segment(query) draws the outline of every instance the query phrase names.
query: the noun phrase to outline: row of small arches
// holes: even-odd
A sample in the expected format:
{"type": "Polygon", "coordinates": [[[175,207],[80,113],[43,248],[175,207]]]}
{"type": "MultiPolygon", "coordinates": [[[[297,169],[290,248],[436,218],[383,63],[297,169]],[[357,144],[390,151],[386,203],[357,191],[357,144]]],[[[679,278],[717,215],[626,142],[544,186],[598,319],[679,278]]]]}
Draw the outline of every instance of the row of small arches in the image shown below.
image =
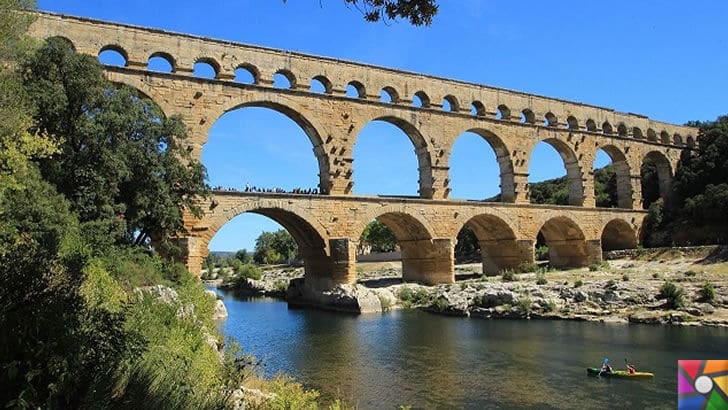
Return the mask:
{"type": "MultiPolygon", "coordinates": [[[[582,127],[576,116],[569,116],[562,122],[553,112],[547,112],[540,120],[532,110],[525,108],[520,113],[520,122],[524,124],[575,130],[584,130],[591,132],[666,144],[694,147],[695,141],[691,134],[684,139],[679,133],[670,134],[666,129],[658,132],[650,127],[645,131],[638,127],[629,127],[623,122],[613,125],[607,121],[599,125],[594,119],[587,119],[582,127]]],[[[169,73],[176,73],[176,62],[173,56],[164,52],[155,52],[150,55],[146,68],[151,71],[169,73]]],[[[220,79],[221,67],[214,58],[202,57],[196,60],[193,69],[193,76],[201,78],[220,79]]],[[[129,57],[124,49],[116,45],[108,45],[101,48],[98,59],[106,65],[127,66],[129,57]]],[[[254,65],[245,63],[235,69],[233,80],[240,83],[256,85],[261,84],[261,76],[259,71],[254,65]]],[[[290,70],[282,69],[275,72],[272,79],[273,87],[284,89],[301,89],[296,77],[290,70]]],[[[324,75],[313,76],[308,91],[324,94],[333,94],[334,88],[330,80],[324,75]]],[[[347,84],[345,92],[346,97],[361,99],[369,98],[366,88],[361,82],[354,80],[347,84]]],[[[379,91],[380,102],[398,104],[405,102],[395,88],[390,86],[385,86],[379,91]]],[[[428,95],[423,91],[417,91],[412,95],[411,104],[415,108],[429,109],[436,108],[428,95]]],[[[444,112],[463,112],[463,107],[454,95],[446,95],[439,105],[444,112]]],[[[495,119],[507,121],[519,121],[519,115],[506,105],[502,104],[495,109],[495,119]]],[[[473,101],[470,105],[470,114],[477,117],[486,117],[490,115],[481,101],[473,101]]]]}

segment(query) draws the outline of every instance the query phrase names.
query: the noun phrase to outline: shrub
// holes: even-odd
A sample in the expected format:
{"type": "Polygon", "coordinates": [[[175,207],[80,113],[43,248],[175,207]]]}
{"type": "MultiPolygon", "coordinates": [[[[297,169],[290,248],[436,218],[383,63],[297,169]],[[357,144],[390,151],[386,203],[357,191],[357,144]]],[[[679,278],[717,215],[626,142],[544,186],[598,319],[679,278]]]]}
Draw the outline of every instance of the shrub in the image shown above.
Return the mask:
{"type": "Polygon", "coordinates": [[[549,300],[543,307],[543,311],[547,313],[550,312],[552,312],[556,310],[556,305],[554,301],[553,300],[549,300]]]}
{"type": "Polygon", "coordinates": [[[715,291],[714,286],[710,283],[705,283],[703,287],[700,290],[700,300],[707,303],[712,302],[715,298],[715,291]]]}
{"type": "Polygon", "coordinates": [[[439,312],[443,312],[447,310],[449,306],[449,305],[448,301],[444,298],[442,297],[438,297],[433,301],[432,306],[435,310],[439,312]]]}
{"type": "Polygon", "coordinates": [[[546,260],[548,256],[549,250],[549,249],[547,245],[542,245],[537,247],[535,251],[535,255],[537,260],[546,260]]]}
{"type": "Polygon", "coordinates": [[[388,311],[391,307],[391,300],[388,298],[381,296],[383,295],[378,295],[378,299],[379,299],[381,305],[382,311],[388,311]]]}
{"type": "Polygon", "coordinates": [[[508,282],[517,281],[517,278],[515,274],[512,270],[504,270],[502,273],[502,279],[504,282],[508,282]]]}
{"type": "Polygon", "coordinates": [[[247,278],[256,280],[260,280],[262,276],[262,272],[258,266],[251,264],[245,264],[239,263],[241,264],[235,266],[234,269],[235,274],[239,277],[247,278]]]}
{"type": "Polygon", "coordinates": [[[523,297],[518,299],[515,306],[518,312],[523,313],[521,314],[526,314],[530,313],[531,309],[531,305],[532,303],[531,299],[527,297],[523,297]]]}
{"type": "Polygon", "coordinates": [[[697,275],[697,272],[692,270],[689,270],[683,273],[687,277],[693,277],[697,275]]]}
{"type": "Polygon", "coordinates": [[[657,273],[653,273],[652,276],[655,279],[661,279],[663,274],[655,272],[657,273]]]}
{"type": "Polygon", "coordinates": [[[595,271],[599,270],[600,267],[599,264],[593,263],[589,265],[588,268],[589,271],[595,271]]]}
{"type": "Polygon", "coordinates": [[[523,262],[518,265],[516,269],[517,273],[527,273],[536,272],[538,269],[538,265],[535,263],[531,263],[523,262]]]}
{"type": "Polygon", "coordinates": [[[658,295],[658,299],[666,299],[667,307],[675,309],[683,307],[685,303],[684,298],[685,294],[682,288],[677,286],[673,283],[667,280],[661,287],[658,295]]]}
{"type": "Polygon", "coordinates": [[[289,285],[289,281],[281,279],[283,280],[280,280],[276,281],[274,285],[277,291],[283,293],[287,292],[289,285]]]}
{"type": "Polygon", "coordinates": [[[547,280],[544,273],[538,273],[537,276],[536,284],[539,285],[543,285],[547,284],[548,281],[547,280]]]}
{"type": "Polygon", "coordinates": [[[608,280],[605,286],[607,288],[611,288],[616,286],[616,284],[615,280],[611,279],[609,280],[608,280]]]}
{"type": "Polygon", "coordinates": [[[624,281],[629,281],[630,279],[629,275],[625,274],[623,274],[622,279],[624,281]]]}
{"type": "Polygon", "coordinates": [[[425,305],[430,303],[431,297],[429,293],[424,289],[420,288],[414,291],[410,288],[403,288],[399,293],[399,298],[403,303],[404,306],[408,307],[416,305],[425,305]]]}
{"type": "Polygon", "coordinates": [[[579,279],[574,282],[574,288],[578,288],[582,286],[583,285],[583,281],[580,279],[579,279]]]}

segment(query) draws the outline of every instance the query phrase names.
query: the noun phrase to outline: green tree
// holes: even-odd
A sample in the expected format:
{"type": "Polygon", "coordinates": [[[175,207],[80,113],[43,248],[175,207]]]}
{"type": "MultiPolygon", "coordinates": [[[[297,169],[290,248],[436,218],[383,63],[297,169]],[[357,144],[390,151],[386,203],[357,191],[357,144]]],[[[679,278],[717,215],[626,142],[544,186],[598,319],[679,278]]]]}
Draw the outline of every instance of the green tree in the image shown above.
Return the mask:
{"type": "Polygon", "coordinates": [[[594,171],[595,196],[596,206],[609,208],[618,206],[617,183],[616,173],[612,164],[611,164],[594,171]]]}
{"type": "Polygon", "coordinates": [[[23,87],[21,79],[15,67],[19,61],[23,60],[31,49],[32,43],[24,34],[33,20],[33,15],[26,13],[19,13],[18,10],[34,9],[34,2],[25,0],[0,0],[0,61],[0,129],[0,197],[7,188],[18,188],[19,174],[27,171],[30,159],[50,155],[55,149],[50,140],[37,133],[28,132],[32,124],[32,105],[23,87]]]}
{"type": "Polygon", "coordinates": [[[282,229],[275,232],[262,232],[256,240],[255,250],[253,258],[256,263],[261,264],[283,263],[291,261],[297,257],[298,250],[296,242],[286,230],[282,229]]]}
{"type": "Polygon", "coordinates": [[[641,165],[641,186],[643,202],[643,209],[649,209],[651,205],[659,199],[660,199],[659,182],[657,168],[653,161],[649,158],[646,158],[641,165]]]}
{"type": "Polygon", "coordinates": [[[480,260],[480,248],[478,240],[475,234],[471,228],[466,226],[459,231],[457,238],[457,243],[455,247],[455,259],[457,263],[465,263],[476,262],[480,260]]]}
{"type": "Polygon", "coordinates": [[[50,39],[24,65],[24,84],[37,109],[34,132],[55,136],[60,153],[39,162],[43,176],[71,201],[72,207],[82,222],[97,221],[97,228],[104,228],[111,234],[136,245],[148,243],[150,239],[160,239],[183,230],[182,213],[186,208],[196,215],[202,213],[194,199],[207,194],[204,167],[191,157],[183,142],[187,131],[178,117],[166,118],[157,106],[127,88],[115,88],[104,78],[101,66],[92,56],[77,54],[62,39],[50,39]]]}
{"type": "Polygon", "coordinates": [[[530,202],[536,204],[569,205],[569,194],[568,181],[566,177],[557,178],[530,184],[530,202]]]}
{"type": "MultiPolygon", "coordinates": [[[[394,20],[400,18],[407,20],[413,25],[418,26],[426,25],[427,26],[431,25],[433,17],[437,14],[438,8],[436,0],[344,0],[347,5],[351,5],[362,12],[366,21],[373,22],[377,22],[381,20],[394,20]]],[[[283,0],[284,3],[288,0],[283,0]]]]}
{"type": "Polygon", "coordinates": [[[360,241],[369,244],[373,252],[394,252],[399,242],[393,232],[384,224],[376,220],[374,220],[367,225],[360,236],[360,241]]]}
{"type": "Polygon", "coordinates": [[[77,220],[68,208],[68,202],[50,185],[41,179],[38,172],[31,169],[21,181],[24,189],[15,190],[0,202],[0,291],[0,403],[16,408],[77,408],[84,402],[110,398],[120,363],[127,358],[133,345],[124,330],[124,320],[121,314],[113,313],[97,304],[89,305],[81,293],[88,251],[81,241],[77,220]]]}
{"type": "Polygon", "coordinates": [[[370,22],[376,22],[382,20],[393,20],[399,18],[408,20],[414,26],[431,25],[433,17],[437,14],[438,8],[437,4],[435,0],[345,0],[346,4],[351,4],[362,12],[366,20],[370,22]]]}
{"type": "Polygon", "coordinates": [[[242,249],[236,252],[234,257],[240,261],[244,264],[248,264],[253,263],[253,255],[250,253],[245,249],[242,249]]]}

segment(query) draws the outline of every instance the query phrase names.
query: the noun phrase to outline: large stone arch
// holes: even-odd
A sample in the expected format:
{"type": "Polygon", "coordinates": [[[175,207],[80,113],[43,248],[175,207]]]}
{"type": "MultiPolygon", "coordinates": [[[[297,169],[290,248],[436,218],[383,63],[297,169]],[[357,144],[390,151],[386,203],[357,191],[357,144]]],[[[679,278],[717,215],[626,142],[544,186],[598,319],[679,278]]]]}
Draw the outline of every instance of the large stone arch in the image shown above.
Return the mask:
{"type": "Polygon", "coordinates": [[[641,165],[645,163],[646,160],[650,160],[655,165],[657,172],[659,195],[664,201],[668,201],[670,196],[673,174],[673,170],[671,162],[663,152],[654,150],[645,153],[641,160],[641,165]]]}
{"type": "MultiPolygon", "coordinates": [[[[597,150],[601,149],[609,156],[612,161],[612,165],[615,171],[617,187],[617,203],[618,208],[633,209],[633,198],[631,179],[630,174],[631,170],[627,159],[621,148],[611,144],[602,146],[598,146],[597,150]]],[[[593,170],[592,172],[592,178],[594,177],[593,170]]]]}
{"type": "Polygon", "coordinates": [[[363,128],[370,123],[376,121],[382,121],[393,125],[401,130],[409,139],[413,145],[418,164],[419,188],[419,196],[423,198],[432,198],[434,193],[434,186],[432,163],[433,163],[430,150],[430,146],[425,138],[416,126],[411,123],[410,120],[400,117],[399,114],[389,114],[377,116],[362,121],[359,126],[350,134],[355,136],[352,145],[354,147],[363,128]]]}
{"type": "MultiPolygon", "coordinates": [[[[470,132],[479,136],[487,142],[496,155],[496,159],[498,163],[500,172],[500,190],[501,202],[514,202],[515,196],[514,168],[509,149],[502,138],[491,131],[481,128],[469,128],[462,133],[455,137],[449,150],[451,157],[454,145],[464,132],[470,132]]],[[[450,163],[450,158],[447,162],[450,163]]]]}
{"type": "Polygon", "coordinates": [[[523,242],[518,240],[515,231],[505,220],[495,215],[482,213],[471,216],[462,224],[460,229],[467,226],[473,231],[479,242],[482,260],[483,273],[487,275],[494,275],[505,269],[512,269],[524,262],[532,261],[532,246],[529,240],[524,248],[523,242]]]}
{"type": "MultiPolygon", "coordinates": [[[[584,202],[584,187],[581,166],[573,148],[568,144],[560,139],[555,137],[548,137],[539,141],[548,144],[555,149],[562,159],[566,170],[569,189],[569,205],[578,206],[582,206],[584,202]]],[[[528,160],[530,165],[533,147],[528,160]]]]}
{"type": "Polygon", "coordinates": [[[609,221],[602,230],[601,239],[602,250],[606,251],[628,249],[636,248],[638,240],[637,232],[630,223],[623,219],[617,218],[609,221]]]}
{"type": "Polygon", "coordinates": [[[192,228],[193,232],[198,229],[202,229],[198,245],[199,257],[204,258],[209,252],[208,245],[212,239],[224,225],[241,214],[250,213],[266,216],[284,227],[291,235],[297,244],[304,262],[305,273],[306,277],[323,278],[331,279],[332,273],[332,264],[328,244],[329,236],[327,231],[320,221],[304,209],[282,200],[245,198],[233,196],[215,195],[208,208],[208,213],[195,225],[202,228],[192,228]]]}
{"type": "Polygon", "coordinates": [[[581,228],[571,219],[565,216],[559,216],[548,219],[542,226],[539,231],[543,236],[549,249],[549,260],[551,265],[558,268],[579,267],[587,265],[590,261],[590,254],[586,238],[581,228]]]}
{"type": "Polygon", "coordinates": [[[420,215],[410,213],[406,210],[395,206],[388,206],[375,209],[367,213],[360,219],[355,228],[353,237],[358,240],[366,225],[375,219],[387,226],[394,234],[398,241],[402,256],[402,275],[404,281],[413,281],[428,284],[449,283],[454,282],[454,249],[452,241],[448,238],[444,239],[434,238],[430,224],[420,215]]]}
{"type": "MultiPolygon", "coordinates": [[[[302,113],[302,109],[292,108],[293,104],[284,104],[266,99],[253,99],[255,100],[227,106],[210,125],[210,128],[226,114],[230,112],[247,108],[265,108],[284,115],[300,127],[308,138],[312,145],[312,150],[317,161],[319,173],[319,189],[321,193],[329,193],[331,188],[329,155],[324,146],[324,141],[316,126],[302,113]]],[[[209,128],[207,136],[203,142],[203,146],[209,139],[209,128]]]]}

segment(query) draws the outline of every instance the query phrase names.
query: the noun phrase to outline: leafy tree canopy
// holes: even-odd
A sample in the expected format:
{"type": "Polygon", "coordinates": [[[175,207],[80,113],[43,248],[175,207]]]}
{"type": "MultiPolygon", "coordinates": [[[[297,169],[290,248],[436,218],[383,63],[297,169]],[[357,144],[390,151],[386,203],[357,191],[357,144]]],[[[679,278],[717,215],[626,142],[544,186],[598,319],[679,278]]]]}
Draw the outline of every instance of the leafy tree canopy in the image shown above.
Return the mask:
{"type": "Polygon", "coordinates": [[[374,220],[366,226],[360,238],[360,242],[366,243],[370,245],[373,252],[392,252],[397,248],[398,241],[393,232],[384,224],[376,220],[374,220]]]}
{"type": "Polygon", "coordinates": [[[30,0],[0,0],[0,119],[0,188],[0,196],[9,188],[21,188],[18,182],[19,174],[27,171],[30,158],[48,155],[54,151],[54,147],[48,139],[37,133],[32,133],[28,131],[32,123],[32,105],[23,87],[19,76],[14,67],[31,49],[33,42],[24,35],[32,20],[32,15],[15,12],[21,9],[31,9],[35,4],[30,0]]]}
{"type": "MultiPolygon", "coordinates": [[[[437,14],[438,10],[437,0],[344,0],[347,5],[351,5],[362,12],[366,21],[373,22],[377,22],[383,20],[394,20],[399,18],[404,19],[414,26],[431,25],[433,17],[437,14]]],[[[288,0],[283,0],[284,3],[288,0]]]]}
{"type": "Polygon", "coordinates": [[[205,169],[198,161],[192,159],[182,142],[186,137],[186,129],[178,117],[166,118],[157,106],[125,87],[115,88],[104,78],[101,67],[93,57],[75,53],[63,39],[51,39],[36,52],[24,66],[24,84],[37,110],[34,132],[53,135],[60,151],[51,158],[39,161],[43,176],[71,201],[72,207],[82,222],[97,221],[97,227],[131,243],[140,244],[178,232],[183,228],[182,214],[184,207],[198,215],[201,211],[194,202],[196,196],[206,196],[205,169]]]}
{"type": "Polygon", "coordinates": [[[288,262],[296,258],[298,253],[298,248],[296,242],[286,230],[282,229],[274,232],[264,232],[260,234],[256,240],[255,251],[253,257],[254,261],[259,264],[264,264],[283,263],[288,262]]]}

